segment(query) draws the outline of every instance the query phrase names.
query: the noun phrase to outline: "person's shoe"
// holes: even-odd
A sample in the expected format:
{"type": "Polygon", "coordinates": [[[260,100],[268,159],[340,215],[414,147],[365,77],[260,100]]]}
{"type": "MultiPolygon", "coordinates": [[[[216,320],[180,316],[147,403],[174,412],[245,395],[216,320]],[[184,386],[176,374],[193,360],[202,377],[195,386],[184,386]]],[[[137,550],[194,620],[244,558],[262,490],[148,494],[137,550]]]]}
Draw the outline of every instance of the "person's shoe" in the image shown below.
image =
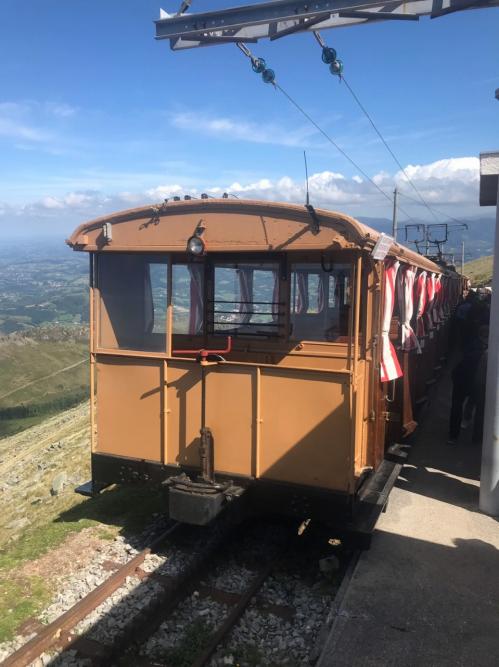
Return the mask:
{"type": "Polygon", "coordinates": [[[449,445],[456,445],[457,443],[457,439],[455,438],[448,438],[447,443],[449,445]]]}

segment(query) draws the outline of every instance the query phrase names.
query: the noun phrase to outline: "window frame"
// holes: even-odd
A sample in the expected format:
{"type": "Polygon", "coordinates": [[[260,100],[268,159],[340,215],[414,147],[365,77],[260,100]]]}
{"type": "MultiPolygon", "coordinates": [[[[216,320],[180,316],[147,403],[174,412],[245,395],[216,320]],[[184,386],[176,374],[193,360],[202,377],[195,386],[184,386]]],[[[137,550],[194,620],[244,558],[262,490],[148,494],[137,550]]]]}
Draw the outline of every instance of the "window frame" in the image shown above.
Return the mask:
{"type": "MultiPolygon", "coordinates": [[[[292,275],[294,266],[303,264],[332,266],[339,265],[349,265],[351,272],[349,278],[350,301],[347,324],[347,333],[338,337],[334,340],[298,338],[294,338],[290,328],[288,330],[288,338],[289,342],[295,344],[320,345],[349,347],[353,345],[354,333],[354,316],[356,299],[361,297],[356,294],[356,275],[357,267],[356,260],[358,253],[349,251],[333,252],[326,254],[320,251],[305,253],[299,253],[291,255],[288,264],[288,275],[290,291],[289,298],[289,304],[290,324],[291,326],[291,317],[294,307],[293,300],[294,296],[293,291],[293,284],[292,275]]],[[[310,317],[321,313],[309,313],[310,317]]],[[[328,302],[326,299],[326,307],[329,307],[328,302]]],[[[326,275],[330,276],[330,273],[326,271],[326,275]]]]}
{"type": "MultiPolygon", "coordinates": [[[[205,317],[204,324],[206,338],[218,340],[222,337],[232,336],[237,340],[244,340],[249,343],[263,341],[267,344],[280,344],[288,340],[287,331],[287,321],[289,314],[287,291],[282,288],[287,279],[286,255],[282,253],[240,253],[211,253],[206,256],[205,291],[205,317]],[[278,315],[276,324],[277,334],[266,335],[247,332],[242,333],[217,331],[209,326],[214,324],[215,314],[215,270],[218,265],[245,264],[254,264],[260,264],[277,265],[278,277],[278,315]]],[[[269,302],[271,306],[274,302],[269,302]]]]}
{"type": "MultiPolygon", "coordinates": [[[[223,252],[209,253],[197,259],[185,252],[137,251],[112,251],[112,254],[130,254],[146,256],[148,262],[166,263],[168,275],[172,277],[174,264],[202,264],[204,269],[204,307],[203,330],[195,335],[185,333],[169,334],[169,301],[172,297],[170,286],[172,281],[167,280],[166,349],[159,354],[171,357],[171,351],[176,348],[190,348],[215,347],[231,333],[217,332],[211,333],[208,326],[211,304],[214,298],[214,268],[216,264],[259,263],[277,264],[279,272],[279,314],[278,323],[280,336],[255,336],[242,334],[234,337],[236,350],[238,341],[243,341],[243,348],[248,354],[266,350],[288,355],[298,353],[304,348],[316,350],[317,354],[344,356],[353,345],[354,337],[354,315],[356,298],[361,298],[360,307],[359,336],[362,341],[364,335],[362,330],[366,325],[366,302],[361,296],[365,289],[366,275],[366,264],[362,263],[362,278],[360,282],[360,292],[357,296],[357,258],[363,254],[353,250],[335,250],[328,252],[316,249],[308,251],[251,253],[247,252],[223,252]],[[334,340],[319,340],[293,339],[290,329],[292,306],[292,264],[321,264],[321,259],[327,267],[332,264],[348,264],[351,268],[351,300],[347,335],[334,340]]],[[[104,348],[100,346],[101,334],[100,327],[101,319],[100,260],[107,252],[93,252],[92,308],[93,319],[92,353],[121,353],[130,356],[154,356],[158,353],[123,348],[104,348]]]]}
{"type": "MultiPolygon", "coordinates": [[[[170,257],[170,253],[152,252],[115,251],[111,252],[94,252],[92,289],[94,298],[93,309],[94,324],[93,325],[93,344],[95,353],[107,352],[112,353],[127,353],[140,355],[157,353],[160,350],[146,350],[135,347],[105,347],[101,345],[102,337],[102,308],[104,299],[102,293],[102,287],[104,282],[102,278],[102,273],[103,269],[102,264],[105,256],[135,256],[143,258],[147,264],[164,264],[168,276],[170,257]]],[[[165,322],[165,343],[160,353],[162,353],[168,349],[168,333],[167,329],[168,321],[168,303],[169,295],[168,278],[167,283],[165,322]]],[[[111,327],[111,321],[108,313],[109,325],[111,327]]]]}

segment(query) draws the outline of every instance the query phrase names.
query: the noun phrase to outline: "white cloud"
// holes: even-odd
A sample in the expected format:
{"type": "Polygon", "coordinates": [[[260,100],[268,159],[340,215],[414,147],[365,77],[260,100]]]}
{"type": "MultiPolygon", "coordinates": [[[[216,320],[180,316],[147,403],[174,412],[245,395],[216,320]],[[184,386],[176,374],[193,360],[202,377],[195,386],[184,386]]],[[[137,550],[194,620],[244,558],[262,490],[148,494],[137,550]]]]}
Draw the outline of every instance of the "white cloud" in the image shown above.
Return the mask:
{"type": "Polygon", "coordinates": [[[294,128],[292,132],[274,124],[264,123],[260,124],[236,118],[212,116],[205,113],[193,112],[173,113],[170,118],[170,123],[176,128],[192,131],[211,136],[232,140],[244,141],[254,143],[279,145],[293,147],[307,145],[310,137],[315,134],[315,130],[305,127],[294,128]]]}
{"type": "MultiPolygon", "coordinates": [[[[480,166],[478,157],[463,157],[461,158],[452,158],[440,160],[426,165],[409,165],[405,167],[405,171],[411,180],[421,180],[426,181],[430,179],[436,179],[445,180],[451,178],[462,180],[466,182],[479,182],[479,168],[480,166]]],[[[397,177],[404,180],[404,175],[398,171],[397,177]]]]}
{"type": "Polygon", "coordinates": [[[42,199],[40,203],[40,207],[47,209],[60,209],[64,208],[64,203],[60,200],[54,197],[48,196],[42,199]]]}
{"type": "Polygon", "coordinates": [[[48,133],[35,127],[29,125],[18,121],[12,118],[0,116],[0,137],[3,137],[18,140],[20,139],[25,141],[40,142],[48,141],[50,137],[48,133]]]}
{"type": "MultiPolygon", "coordinates": [[[[61,195],[50,193],[30,204],[16,207],[8,203],[0,204],[0,215],[5,222],[17,216],[46,223],[71,225],[73,221],[87,220],[106,213],[149,203],[157,203],[166,198],[188,194],[199,197],[201,192],[206,192],[214,196],[221,196],[223,192],[229,192],[243,199],[262,199],[304,204],[306,195],[304,179],[284,175],[278,178],[242,179],[225,183],[197,183],[194,188],[186,182],[158,184],[148,189],[110,193],[94,190],[73,190],[61,195]]],[[[450,158],[428,164],[410,165],[407,171],[416,186],[428,203],[448,214],[459,217],[483,214],[478,207],[478,161],[474,158],[450,158]]],[[[330,171],[323,171],[309,175],[310,201],[316,206],[342,211],[355,216],[390,217],[390,203],[371,183],[358,177],[330,171]]],[[[386,172],[381,172],[371,177],[390,197],[396,182],[400,187],[400,191],[417,200],[417,196],[400,171],[391,175],[386,172]]],[[[421,205],[401,195],[400,206],[411,215],[419,219],[429,219],[429,212],[421,205]]]]}
{"type": "Polygon", "coordinates": [[[53,145],[56,138],[53,129],[62,119],[70,117],[76,113],[76,108],[64,103],[29,101],[14,102],[10,101],[0,103],[0,137],[12,140],[14,147],[23,150],[33,150],[36,146],[38,150],[43,143],[51,152],[57,150],[53,145]]]}
{"type": "MultiPolygon", "coordinates": [[[[164,199],[169,198],[176,195],[180,195],[187,191],[185,188],[178,184],[173,184],[171,185],[160,185],[154,188],[148,189],[145,194],[152,200],[164,199]]],[[[188,192],[195,193],[191,188],[188,192]]]]}
{"type": "Polygon", "coordinates": [[[51,114],[58,117],[63,118],[69,117],[74,115],[77,111],[77,108],[65,103],[47,102],[45,104],[45,109],[51,114]]]}

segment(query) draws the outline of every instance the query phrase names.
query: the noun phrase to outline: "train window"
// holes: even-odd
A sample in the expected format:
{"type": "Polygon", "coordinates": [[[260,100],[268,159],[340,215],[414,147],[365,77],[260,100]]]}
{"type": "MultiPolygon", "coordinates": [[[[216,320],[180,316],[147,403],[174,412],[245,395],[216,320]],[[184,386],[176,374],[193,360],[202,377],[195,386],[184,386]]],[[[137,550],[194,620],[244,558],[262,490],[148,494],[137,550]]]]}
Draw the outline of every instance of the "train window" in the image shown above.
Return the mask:
{"type": "Polygon", "coordinates": [[[109,253],[100,255],[98,262],[99,268],[98,282],[101,299],[100,318],[100,347],[149,351],[165,350],[166,345],[166,335],[165,330],[167,291],[166,287],[167,271],[167,262],[140,254],[124,253],[109,253]]]}
{"type": "Polygon", "coordinates": [[[204,305],[204,264],[173,264],[172,273],[173,333],[178,334],[198,335],[203,333],[204,305]]]}
{"type": "Polygon", "coordinates": [[[243,262],[239,263],[217,263],[214,267],[214,292],[212,312],[211,328],[214,333],[224,333],[241,336],[262,336],[266,337],[279,335],[281,325],[279,305],[279,265],[275,262],[243,262]]]}
{"type": "MultiPolygon", "coordinates": [[[[110,253],[102,255],[99,259],[99,286],[101,298],[100,321],[100,347],[114,349],[124,349],[146,351],[166,351],[167,274],[167,260],[144,255],[127,253],[110,253]]],[[[173,333],[195,335],[203,332],[204,264],[173,264],[172,272],[173,333]]]]}
{"type": "Polygon", "coordinates": [[[349,314],[351,302],[352,268],[350,264],[335,264],[330,271],[325,271],[320,263],[301,263],[292,265],[291,276],[291,338],[295,340],[340,341],[348,335],[349,314]]]}

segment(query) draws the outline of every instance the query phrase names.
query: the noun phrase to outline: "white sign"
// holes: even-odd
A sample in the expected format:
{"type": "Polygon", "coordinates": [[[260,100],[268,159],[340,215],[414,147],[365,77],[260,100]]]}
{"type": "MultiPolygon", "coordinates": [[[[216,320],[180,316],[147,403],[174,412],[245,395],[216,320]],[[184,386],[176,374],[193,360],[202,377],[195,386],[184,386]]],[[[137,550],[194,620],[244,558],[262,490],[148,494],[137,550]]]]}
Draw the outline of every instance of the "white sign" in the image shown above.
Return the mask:
{"type": "Polygon", "coordinates": [[[393,237],[383,233],[381,233],[372,251],[372,255],[373,259],[378,260],[383,260],[386,256],[391,246],[394,241],[393,237]]]}

